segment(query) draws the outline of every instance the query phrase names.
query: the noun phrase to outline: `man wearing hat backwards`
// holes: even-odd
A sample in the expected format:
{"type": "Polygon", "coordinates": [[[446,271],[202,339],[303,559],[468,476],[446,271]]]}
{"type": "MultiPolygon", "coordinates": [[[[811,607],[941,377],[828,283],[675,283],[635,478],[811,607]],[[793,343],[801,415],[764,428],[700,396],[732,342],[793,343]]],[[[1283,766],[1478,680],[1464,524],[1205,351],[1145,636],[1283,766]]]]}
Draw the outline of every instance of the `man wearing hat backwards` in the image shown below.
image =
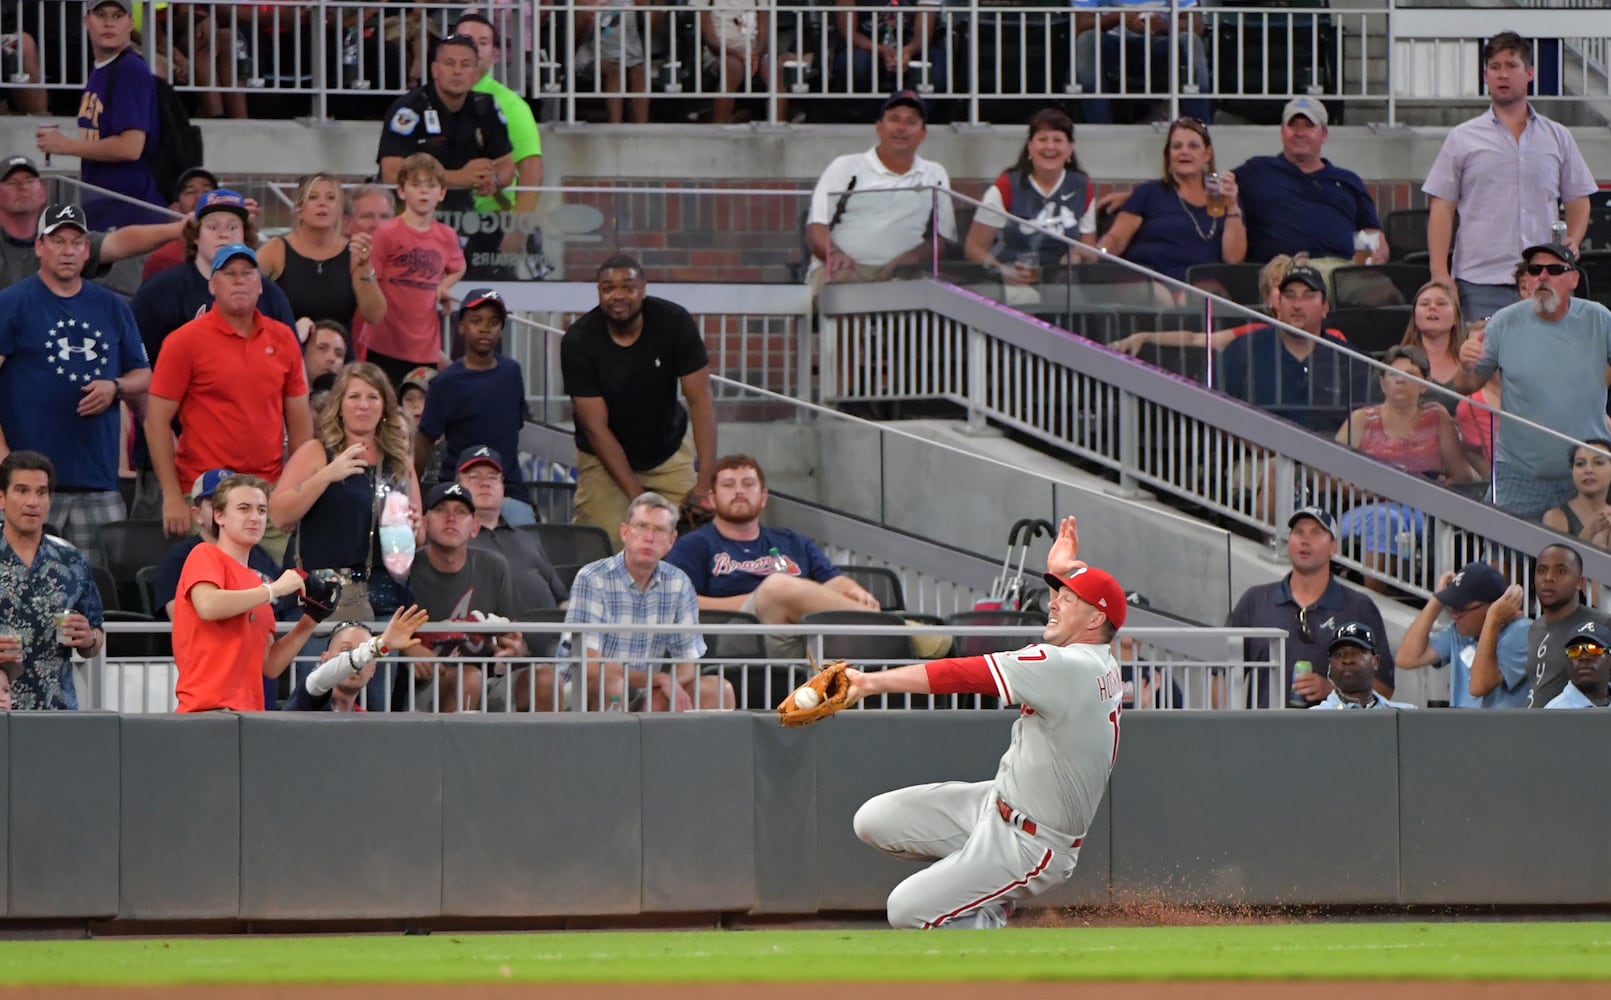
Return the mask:
{"type": "Polygon", "coordinates": [[[1587,622],[1565,643],[1569,683],[1561,693],[1544,705],[1546,709],[1604,708],[1611,704],[1611,691],[1607,688],[1611,679],[1611,660],[1606,643],[1611,632],[1593,622],[1587,622]]]}
{"type": "Polygon", "coordinates": [[[870,673],[850,669],[850,704],[885,693],[978,693],[1021,706],[1010,744],[992,781],[919,785],[882,793],[863,804],[854,817],[855,832],[863,841],[897,858],[935,863],[903,881],[888,897],[888,920],[894,928],[995,928],[1004,926],[1014,904],[1055,888],[1072,876],[1082,844],[1103,795],[1117,753],[1123,680],[1110,646],[1128,611],[1124,590],[1109,572],[1078,562],[1074,518],[1065,518],[1048,559],[1045,579],[1053,594],[1042,641],[1012,652],[946,659],[870,673]]]}
{"type": "Polygon", "coordinates": [[[1545,512],[1577,495],[1568,458],[1570,442],[1605,437],[1606,398],[1605,367],[1611,360],[1611,310],[1596,302],[1573,296],[1579,282],[1576,253],[1568,246],[1552,243],[1526,247],[1522,255],[1528,277],[1536,283],[1530,300],[1504,307],[1491,317],[1481,335],[1470,338],[1460,347],[1461,369],[1456,378],[1456,390],[1468,394],[1479,390],[1496,371],[1500,373],[1502,411],[1556,432],[1552,435],[1515,421],[1504,420],[1496,430],[1493,497],[1496,505],[1525,520],[1539,521],[1545,512]]]}
{"type": "Polygon", "coordinates": [[[423,479],[432,450],[438,441],[445,438],[446,450],[437,476],[441,482],[453,482],[457,470],[452,458],[471,448],[484,445],[496,451],[505,461],[505,493],[516,500],[528,501],[528,493],[519,473],[519,436],[526,417],[525,392],[520,364],[498,352],[509,309],[495,290],[481,288],[467,292],[457,313],[457,330],[466,354],[433,377],[430,382],[415,441],[416,466],[423,479]]]}
{"type": "Polygon", "coordinates": [[[1439,578],[1437,591],[1407,630],[1394,658],[1397,666],[1404,669],[1451,665],[1449,707],[1460,708],[1525,708],[1531,684],[1529,630],[1532,622],[1523,612],[1524,595],[1521,586],[1510,586],[1500,571],[1483,561],[1474,561],[1457,572],[1447,571],[1439,578]],[[1444,609],[1449,612],[1452,624],[1434,633],[1431,629],[1444,609]]]}
{"type": "Polygon", "coordinates": [[[1328,647],[1328,673],[1334,687],[1326,698],[1317,704],[1310,706],[1310,710],[1382,709],[1415,709],[1415,705],[1386,699],[1375,692],[1374,683],[1377,667],[1376,638],[1370,627],[1358,622],[1347,622],[1337,629],[1328,647]]]}

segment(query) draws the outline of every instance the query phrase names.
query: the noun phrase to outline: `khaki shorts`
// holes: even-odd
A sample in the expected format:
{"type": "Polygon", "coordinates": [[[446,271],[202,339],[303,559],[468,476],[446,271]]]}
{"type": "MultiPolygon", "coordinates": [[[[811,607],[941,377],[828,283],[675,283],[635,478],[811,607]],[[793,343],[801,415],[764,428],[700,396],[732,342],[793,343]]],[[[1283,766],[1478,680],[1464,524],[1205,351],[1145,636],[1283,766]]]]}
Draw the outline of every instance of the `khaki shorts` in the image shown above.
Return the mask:
{"type": "MultiPolygon", "coordinates": [[[[807,651],[807,637],[803,635],[778,635],[768,634],[763,637],[768,657],[774,659],[805,660],[807,651]]],[[[740,609],[743,613],[749,614],[759,619],[756,607],[756,595],[752,592],[740,609]]]]}
{"type": "MultiPolygon", "coordinates": [[[[624,521],[632,498],[626,497],[597,456],[582,452],[577,452],[578,476],[573,519],[574,523],[597,526],[607,532],[616,551],[621,547],[619,528],[624,521]]],[[[636,474],[644,489],[658,493],[673,504],[679,506],[698,480],[694,466],[695,450],[692,436],[688,435],[674,454],[659,466],[636,474]]]]}

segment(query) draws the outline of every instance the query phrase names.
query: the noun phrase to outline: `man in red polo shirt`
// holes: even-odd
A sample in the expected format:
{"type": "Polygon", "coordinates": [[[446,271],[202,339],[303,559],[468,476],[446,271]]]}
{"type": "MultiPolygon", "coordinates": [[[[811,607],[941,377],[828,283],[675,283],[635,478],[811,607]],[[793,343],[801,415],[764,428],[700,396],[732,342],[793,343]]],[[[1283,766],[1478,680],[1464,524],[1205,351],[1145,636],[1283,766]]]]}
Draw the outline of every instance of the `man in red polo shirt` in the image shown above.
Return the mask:
{"type": "Polygon", "coordinates": [[[312,421],[301,351],[292,329],[256,310],[263,283],[254,251],[239,243],[222,247],[215,253],[209,287],[215,299],[213,307],[167,336],[152,378],[145,426],[155,472],[163,492],[163,523],[169,535],[180,536],[191,532],[189,502],[181,483],[192,482],[207,469],[224,467],[274,483],[280,477],[288,437],[291,452],[312,437],[312,421]],[[183,427],[176,446],[170,428],[175,415],[183,427]]]}

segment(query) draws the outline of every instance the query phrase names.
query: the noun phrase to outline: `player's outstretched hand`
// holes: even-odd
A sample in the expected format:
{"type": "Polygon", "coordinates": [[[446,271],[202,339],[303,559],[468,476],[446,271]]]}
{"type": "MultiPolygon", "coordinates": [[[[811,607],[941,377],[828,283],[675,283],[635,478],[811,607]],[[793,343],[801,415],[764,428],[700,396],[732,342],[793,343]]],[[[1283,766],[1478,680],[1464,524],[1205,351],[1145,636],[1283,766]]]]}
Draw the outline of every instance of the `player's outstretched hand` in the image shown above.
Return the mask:
{"type": "Polygon", "coordinates": [[[1062,576],[1067,576],[1086,565],[1078,559],[1079,537],[1076,517],[1071,515],[1060,520],[1057,537],[1048,554],[1047,561],[1047,571],[1062,576]]]}

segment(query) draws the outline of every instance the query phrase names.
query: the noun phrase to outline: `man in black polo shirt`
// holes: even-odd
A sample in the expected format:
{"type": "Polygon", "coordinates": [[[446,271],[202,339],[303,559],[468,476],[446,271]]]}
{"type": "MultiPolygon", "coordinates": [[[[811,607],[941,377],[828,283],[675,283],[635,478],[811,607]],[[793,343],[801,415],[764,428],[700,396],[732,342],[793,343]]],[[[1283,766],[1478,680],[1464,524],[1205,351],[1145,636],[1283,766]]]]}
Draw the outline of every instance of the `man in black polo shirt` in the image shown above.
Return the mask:
{"type": "Polygon", "coordinates": [[[678,505],[691,491],[701,499],[709,496],[715,460],[716,433],[706,348],[695,320],[683,307],[647,294],[642,267],[630,256],[618,255],[603,262],[597,274],[600,305],[572,324],[561,341],[561,360],[565,389],[573,401],[578,468],[574,521],[603,528],[620,548],[619,530],[632,498],[653,490],[678,505]],[[677,399],[679,385],[688,403],[686,411],[677,399]]]}
{"type": "MultiPolygon", "coordinates": [[[[387,113],[377,154],[382,182],[395,185],[403,159],[416,152],[426,152],[438,159],[445,171],[448,191],[437,212],[438,219],[468,239],[465,249],[466,260],[474,260],[476,251],[497,253],[503,235],[495,217],[484,220],[474,210],[474,196],[492,196],[513,182],[515,170],[511,145],[504,117],[493,96],[471,91],[481,75],[478,50],[473,37],[455,34],[440,40],[430,66],[431,81],[398,98],[387,113]]],[[[488,279],[499,275],[478,274],[472,267],[466,275],[488,279]]]]}
{"type": "MultiPolygon", "coordinates": [[[[1287,548],[1291,572],[1275,583],[1253,586],[1243,593],[1228,617],[1227,626],[1286,629],[1285,657],[1289,682],[1288,705],[1305,708],[1323,701],[1334,689],[1327,677],[1330,644],[1341,624],[1353,621],[1368,625],[1376,643],[1377,664],[1375,688],[1384,698],[1393,695],[1395,666],[1381,614],[1370,598],[1343,586],[1332,576],[1331,561],[1338,552],[1333,516],[1319,507],[1305,507],[1294,512],[1288,520],[1287,548]],[[1306,662],[1308,670],[1295,669],[1306,662]]],[[[1244,658],[1249,662],[1270,660],[1269,639],[1244,640],[1244,658]]],[[[1268,700],[1268,692],[1261,683],[1258,698],[1262,704],[1268,700]]]]}

